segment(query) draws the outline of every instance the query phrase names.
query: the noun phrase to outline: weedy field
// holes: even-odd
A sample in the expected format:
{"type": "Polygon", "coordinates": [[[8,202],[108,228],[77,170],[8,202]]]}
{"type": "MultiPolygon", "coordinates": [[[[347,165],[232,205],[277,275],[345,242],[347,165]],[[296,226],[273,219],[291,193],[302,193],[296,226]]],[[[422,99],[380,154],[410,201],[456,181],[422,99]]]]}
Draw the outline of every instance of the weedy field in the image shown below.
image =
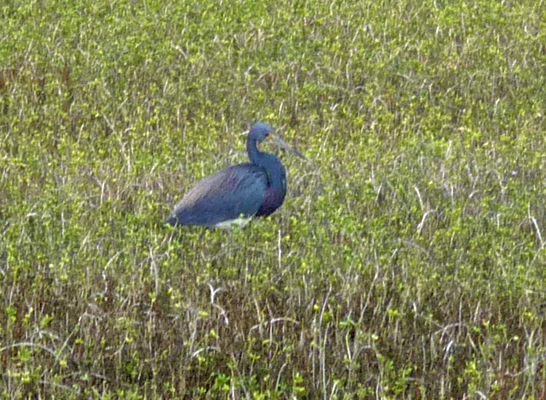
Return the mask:
{"type": "Polygon", "coordinates": [[[0,391],[4,399],[141,399],[230,398],[419,399],[546,399],[546,200],[546,21],[543,1],[282,1],[26,1],[12,0],[0,4],[0,391]],[[285,205],[276,214],[230,234],[197,228],[173,229],[162,224],[174,205],[197,180],[226,166],[246,161],[244,131],[255,121],[267,121],[307,157],[307,161],[277,151],[289,171],[289,193],[285,205]]]}

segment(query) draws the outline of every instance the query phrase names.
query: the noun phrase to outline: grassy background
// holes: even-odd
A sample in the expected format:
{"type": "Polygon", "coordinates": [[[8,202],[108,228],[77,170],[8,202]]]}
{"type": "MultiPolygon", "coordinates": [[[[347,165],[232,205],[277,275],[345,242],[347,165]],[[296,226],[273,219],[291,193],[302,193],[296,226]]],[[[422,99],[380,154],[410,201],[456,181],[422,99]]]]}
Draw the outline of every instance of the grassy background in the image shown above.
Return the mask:
{"type": "Polygon", "coordinates": [[[535,1],[320,1],[67,1],[11,1],[0,4],[0,388],[3,398],[293,398],[380,398],[384,399],[541,398],[546,396],[545,184],[546,4],[535,1]],[[243,130],[258,119],[268,122],[308,156],[309,162],[281,154],[289,173],[289,194],[285,206],[273,216],[229,235],[198,229],[169,229],[160,224],[173,206],[198,178],[245,159],[243,130]]]}

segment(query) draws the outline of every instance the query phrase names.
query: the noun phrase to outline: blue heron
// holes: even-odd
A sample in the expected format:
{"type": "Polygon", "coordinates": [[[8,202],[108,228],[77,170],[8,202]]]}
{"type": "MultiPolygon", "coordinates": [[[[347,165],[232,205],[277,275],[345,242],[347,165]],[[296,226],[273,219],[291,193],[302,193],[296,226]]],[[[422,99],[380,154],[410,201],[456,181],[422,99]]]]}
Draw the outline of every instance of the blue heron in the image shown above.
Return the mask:
{"type": "Polygon", "coordinates": [[[185,196],[177,205],[166,222],[172,225],[194,225],[215,228],[229,229],[234,226],[244,226],[254,217],[265,217],[270,215],[283,205],[287,189],[286,169],[275,155],[262,152],[257,146],[269,137],[273,137],[282,146],[303,157],[300,153],[286,145],[275,133],[272,127],[264,123],[256,123],[250,130],[247,140],[247,151],[251,162],[228,167],[199,181],[185,196]]]}

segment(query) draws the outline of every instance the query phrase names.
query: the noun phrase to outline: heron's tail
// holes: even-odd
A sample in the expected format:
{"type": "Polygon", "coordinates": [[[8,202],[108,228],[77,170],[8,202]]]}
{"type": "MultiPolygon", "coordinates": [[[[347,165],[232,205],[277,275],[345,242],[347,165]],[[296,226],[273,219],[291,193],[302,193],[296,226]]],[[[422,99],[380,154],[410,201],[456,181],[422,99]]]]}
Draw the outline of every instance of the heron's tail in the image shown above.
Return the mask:
{"type": "Polygon", "coordinates": [[[176,215],[171,215],[166,221],[166,223],[172,226],[175,226],[179,224],[179,223],[178,219],[176,215]]]}

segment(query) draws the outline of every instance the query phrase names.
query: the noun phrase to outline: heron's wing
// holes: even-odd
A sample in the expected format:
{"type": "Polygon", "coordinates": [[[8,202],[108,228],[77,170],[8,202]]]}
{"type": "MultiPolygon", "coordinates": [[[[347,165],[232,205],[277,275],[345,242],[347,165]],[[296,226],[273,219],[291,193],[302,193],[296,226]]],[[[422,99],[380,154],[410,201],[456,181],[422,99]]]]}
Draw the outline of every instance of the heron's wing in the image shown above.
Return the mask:
{"type": "Polygon", "coordinates": [[[170,224],[214,226],[221,222],[233,220],[243,217],[251,217],[255,215],[267,195],[268,182],[266,173],[262,168],[252,164],[242,164],[227,168],[200,181],[180,202],[176,207],[168,221],[170,224]]]}

